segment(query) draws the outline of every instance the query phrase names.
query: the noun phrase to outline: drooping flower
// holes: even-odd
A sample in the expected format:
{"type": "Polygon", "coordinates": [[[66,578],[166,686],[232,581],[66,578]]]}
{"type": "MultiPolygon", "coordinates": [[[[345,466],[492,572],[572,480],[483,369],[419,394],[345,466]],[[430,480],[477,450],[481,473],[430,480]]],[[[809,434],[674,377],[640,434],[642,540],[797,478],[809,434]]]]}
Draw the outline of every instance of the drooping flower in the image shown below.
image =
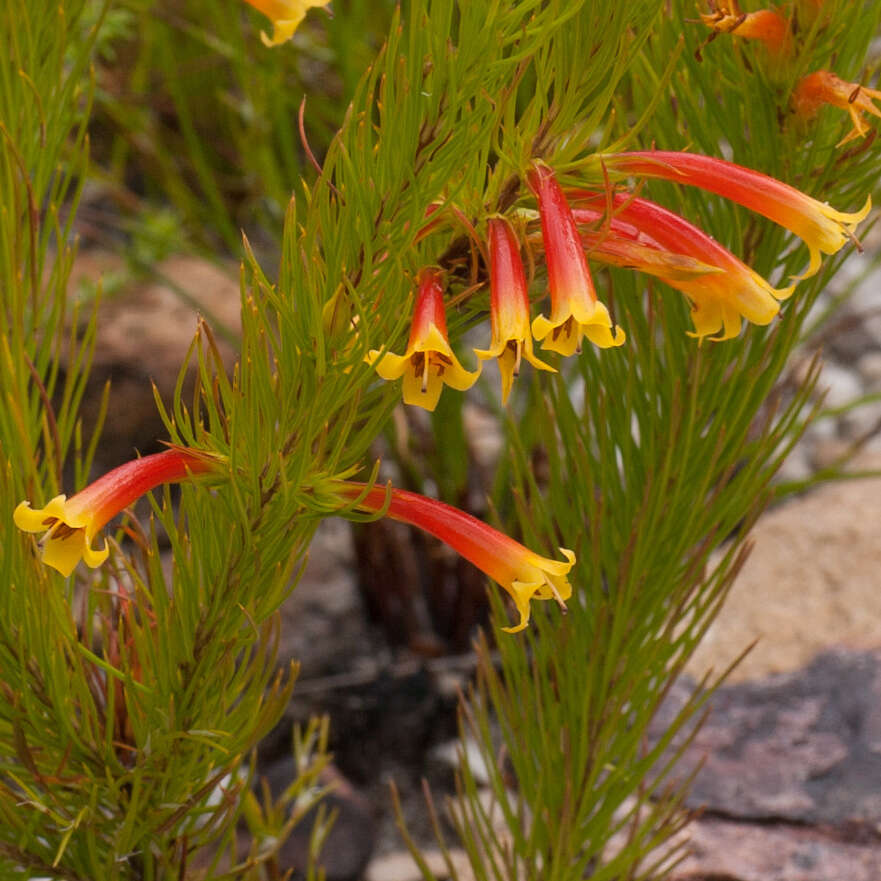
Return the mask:
{"type": "Polygon", "coordinates": [[[870,129],[863,117],[864,112],[881,118],[881,110],[873,103],[873,99],[881,99],[881,91],[870,89],[859,84],[845,81],[829,71],[820,70],[801,78],[792,95],[792,104],[797,115],[806,120],[813,118],[822,105],[827,104],[846,110],[852,121],[852,130],[836,145],[841,146],[856,138],[865,136],[870,129]]]}
{"type": "Polygon", "coordinates": [[[444,309],[443,291],[440,272],[428,268],[421,273],[407,349],[403,356],[372,349],[366,357],[382,378],[389,381],[403,377],[403,403],[419,406],[431,412],[436,408],[444,383],[460,391],[468,389],[477,379],[479,372],[468,372],[461,365],[452,350],[449,341],[444,309]]]}
{"type": "Polygon", "coordinates": [[[142,495],[160,484],[180,481],[196,475],[219,471],[220,461],[211,455],[180,447],[174,447],[167,451],[143,457],[124,464],[108,472],[69,499],[63,494],[54,497],[42,509],[32,509],[29,502],[23,501],[13,511],[13,520],[19,529],[32,533],[45,533],[41,541],[43,562],[67,577],[82,558],[92,568],[99,566],[108,558],[109,550],[106,541],[100,550],[92,546],[94,539],[105,524],[142,495]]]}
{"type": "Polygon", "coordinates": [[[265,45],[272,47],[285,42],[291,38],[301,22],[309,8],[320,6],[326,6],[331,0],[244,0],[272,21],[273,27],[273,33],[271,38],[261,31],[261,38],[265,45]]]}
{"type": "Polygon", "coordinates": [[[503,218],[495,217],[488,220],[488,238],[490,262],[490,284],[491,344],[488,350],[474,350],[479,359],[497,358],[502,380],[502,402],[507,402],[515,376],[519,375],[521,359],[525,357],[534,367],[551,371],[555,369],[539,359],[533,352],[530,322],[528,288],[518,243],[510,224],[503,218]]]}
{"type": "Polygon", "coordinates": [[[528,175],[528,182],[538,201],[551,301],[550,319],[540,315],[532,323],[533,336],[543,342],[541,347],[569,356],[579,350],[584,336],[601,348],[623,345],[625,338],[623,330],[617,326],[612,334],[612,321],[606,306],[598,300],[575,222],[565,196],[552,170],[545,165],[536,164],[528,175]]]}
{"type": "Polygon", "coordinates": [[[625,174],[666,179],[677,183],[696,186],[734,201],[777,223],[801,238],[809,248],[810,260],[808,269],[801,277],[808,277],[816,273],[821,263],[820,254],[835,254],[849,241],[855,241],[854,232],[859,222],[863,220],[871,209],[871,196],[859,212],[843,213],[770,176],[725,160],[687,152],[667,151],[638,151],[607,155],[600,157],[607,170],[625,174]]]}
{"type": "Polygon", "coordinates": [[[530,613],[530,599],[555,600],[563,607],[573,591],[566,575],[575,563],[575,556],[571,550],[559,548],[566,562],[549,559],[535,553],[513,539],[474,517],[448,504],[409,491],[375,486],[368,489],[364,484],[346,482],[341,490],[355,502],[358,509],[375,513],[383,510],[387,503],[386,516],[417,527],[443,541],[497,582],[511,595],[520,617],[518,625],[502,628],[511,634],[527,627],[530,613]]]}
{"type": "MultiPolygon", "coordinates": [[[[694,336],[700,339],[716,334],[712,339],[719,341],[737,336],[741,329],[741,317],[761,326],[770,323],[780,310],[779,302],[792,294],[794,285],[784,289],[776,289],[721,244],[682,217],[653,202],[624,192],[613,195],[613,215],[609,223],[609,233],[589,235],[587,243],[598,257],[620,265],[627,265],[656,276],[688,297],[692,305],[691,315],[695,326],[694,336]]],[[[587,207],[574,209],[574,214],[579,224],[599,221],[606,201],[606,194],[580,192],[576,203],[587,207]]]]}
{"type": "Polygon", "coordinates": [[[712,12],[699,14],[702,22],[716,34],[732,34],[742,38],[759,40],[764,44],[772,55],[779,55],[789,50],[790,44],[790,32],[788,20],[775,10],[765,9],[743,14],[735,0],[718,0],[713,5],[712,12]]]}

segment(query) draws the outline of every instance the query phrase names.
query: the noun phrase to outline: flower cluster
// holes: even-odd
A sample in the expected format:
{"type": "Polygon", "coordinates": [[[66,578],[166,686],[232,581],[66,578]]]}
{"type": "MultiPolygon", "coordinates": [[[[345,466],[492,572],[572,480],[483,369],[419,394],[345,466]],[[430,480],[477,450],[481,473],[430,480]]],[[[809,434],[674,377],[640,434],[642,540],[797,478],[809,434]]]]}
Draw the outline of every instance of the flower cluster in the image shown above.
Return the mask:
{"type": "MultiPolygon", "coordinates": [[[[870,89],[858,83],[845,81],[830,70],[817,70],[802,77],[797,83],[791,95],[791,106],[796,116],[803,121],[811,121],[823,105],[833,106],[847,111],[853,127],[838,143],[839,147],[868,133],[870,129],[863,116],[864,112],[881,118],[881,111],[873,102],[881,97],[881,91],[870,89]]],[[[797,50],[795,12],[790,19],[775,9],[764,9],[748,13],[741,12],[736,0],[715,0],[710,11],[700,16],[702,22],[711,29],[710,40],[721,34],[729,34],[742,39],[760,41],[764,46],[768,56],[778,70],[785,70],[788,62],[792,61],[797,50]]],[[[822,13],[823,0],[809,0],[800,11],[809,21],[822,13]]]]}
{"type": "MultiPolygon", "coordinates": [[[[485,221],[485,269],[492,336],[488,348],[474,350],[479,361],[498,360],[505,404],[524,360],[542,371],[557,369],[534,352],[533,340],[545,351],[567,358],[581,351],[584,339],[601,349],[623,346],[626,336],[597,294],[587,258],[648,273],[687,296],[697,339],[725,340],[739,335],[743,319],[762,326],[771,323],[796,286],[775,287],[690,221],[620,185],[634,179],[659,178],[719,194],[769,219],[800,237],[808,247],[809,261],[802,278],[818,272],[822,254],[834,254],[855,237],[856,226],[869,212],[870,201],[856,213],[842,213],[771,177],[724,160],[686,152],[640,151],[597,155],[585,168],[601,169],[586,186],[564,187],[551,167],[538,159],[521,171],[514,184],[526,183],[509,216],[490,214],[485,221]],[[522,244],[530,248],[531,264],[544,263],[549,301],[548,314],[531,315],[528,279],[522,256],[522,244]]],[[[416,526],[446,542],[509,592],[520,618],[510,633],[527,627],[531,600],[554,600],[564,608],[573,591],[567,577],[576,560],[571,550],[559,548],[564,560],[545,558],[459,509],[415,493],[340,480],[333,482],[339,509],[379,514],[416,526]]],[[[229,480],[229,465],[221,456],[174,446],[166,452],[134,460],[107,473],[71,498],[59,494],[39,510],[22,501],[13,512],[14,523],[25,533],[44,533],[39,541],[43,562],[68,577],[81,559],[94,568],[108,559],[109,546],[93,546],[101,529],[132,502],[160,484],[212,475],[229,480]]],[[[465,370],[451,347],[446,317],[444,269],[428,266],[418,274],[408,342],[403,355],[384,348],[370,350],[365,358],[385,381],[402,380],[404,402],[434,411],[445,384],[464,392],[476,382],[480,372],[465,370]]],[[[873,102],[881,93],[845,82],[826,70],[803,77],[792,96],[796,112],[807,118],[826,102],[847,110],[854,128],[842,143],[869,131],[862,114],[881,115],[873,102]]],[[[734,0],[719,0],[701,20],[714,31],[761,41],[780,64],[794,51],[792,23],[774,9],[742,14],[734,0]]],[[[290,39],[309,7],[325,5],[321,0],[245,0],[273,21],[273,36],[261,35],[268,46],[290,39]]],[[[420,239],[443,223],[436,206],[429,206],[420,239]]],[[[335,297],[324,312],[328,324],[341,320],[335,297]]],[[[459,214],[471,232],[476,225],[459,214]]]]}
{"type": "MultiPolygon", "coordinates": [[[[632,192],[562,187],[549,166],[536,161],[524,176],[538,212],[525,206],[513,213],[545,264],[551,313],[530,319],[528,284],[513,223],[507,217],[490,216],[486,224],[490,302],[491,340],[489,348],[474,350],[479,360],[498,359],[502,382],[502,400],[506,403],[523,359],[540,369],[552,371],[556,368],[535,356],[533,338],[546,350],[568,357],[580,351],[584,337],[600,348],[619,346],[626,340],[622,329],[614,325],[607,307],[598,299],[586,258],[652,274],[685,295],[690,303],[695,337],[723,340],[738,336],[743,320],[767,326],[779,312],[781,302],[792,294],[795,286],[774,287],[716,240],[680,216],[632,192]],[[537,212],[539,231],[529,232],[537,212]]],[[[596,156],[605,178],[659,178],[704,189],[738,203],[788,229],[807,244],[810,259],[801,279],[817,273],[823,254],[834,254],[855,237],[856,225],[869,213],[869,199],[859,212],[843,213],[776,179],[728,161],[686,152],[640,151],[596,156]]],[[[421,274],[407,349],[402,356],[372,349],[367,358],[384,380],[403,378],[403,402],[434,410],[444,383],[461,390],[470,387],[478,375],[464,370],[451,349],[444,316],[443,272],[433,268],[421,274]]]]}
{"type": "MultiPolygon", "coordinates": [[[[572,209],[551,168],[536,162],[526,178],[538,204],[550,302],[550,317],[538,316],[530,323],[528,287],[519,245],[509,221],[502,217],[491,217],[487,223],[489,258],[491,336],[490,348],[474,350],[479,360],[498,358],[502,381],[502,399],[506,403],[523,358],[540,369],[551,371],[556,369],[533,354],[532,337],[542,342],[542,348],[568,356],[580,351],[583,338],[602,348],[623,345],[624,331],[614,326],[607,307],[598,300],[572,209]]],[[[408,346],[403,356],[372,349],[367,358],[383,379],[403,378],[403,402],[434,410],[444,383],[461,390],[471,386],[479,374],[464,371],[450,348],[443,308],[443,287],[439,270],[423,270],[414,309],[408,346]]]]}

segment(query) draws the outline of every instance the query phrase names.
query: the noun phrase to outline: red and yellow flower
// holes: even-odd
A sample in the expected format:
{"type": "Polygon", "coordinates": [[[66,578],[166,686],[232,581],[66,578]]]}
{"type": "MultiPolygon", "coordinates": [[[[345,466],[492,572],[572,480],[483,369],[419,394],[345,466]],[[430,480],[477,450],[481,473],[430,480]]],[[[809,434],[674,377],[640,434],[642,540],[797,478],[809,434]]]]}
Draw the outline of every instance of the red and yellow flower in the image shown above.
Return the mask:
{"type": "Polygon", "coordinates": [[[765,9],[743,14],[735,0],[717,0],[711,12],[700,14],[701,21],[716,34],[730,34],[747,39],[753,39],[762,42],[772,55],[779,55],[790,50],[790,33],[789,22],[777,10],[765,9]]]}
{"type": "Polygon", "coordinates": [[[261,31],[261,38],[265,45],[272,47],[285,42],[291,38],[303,19],[308,9],[314,7],[327,5],[331,0],[244,0],[272,21],[273,27],[273,33],[271,38],[261,31]]]}
{"type": "Polygon", "coordinates": [[[385,510],[385,516],[414,526],[440,539],[502,586],[511,595],[520,617],[519,624],[503,629],[511,633],[524,629],[528,624],[531,599],[555,600],[563,607],[573,591],[566,576],[576,561],[571,550],[560,548],[560,553],[566,558],[565,562],[542,557],[511,538],[465,512],[437,500],[403,490],[346,482],[341,491],[352,500],[357,509],[374,513],[385,510]]]}
{"type": "Polygon", "coordinates": [[[175,447],[167,451],[137,459],[111,470],[69,499],[63,494],[56,496],[41,509],[32,509],[29,502],[23,501],[13,511],[13,520],[19,529],[32,533],[46,533],[40,540],[43,562],[68,577],[81,559],[90,567],[99,567],[107,558],[110,552],[105,540],[101,549],[93,548],[93,541],[103,526],[135,500],[160,484],[180,481],[196,475],[219,471],[220,461],[210,455],[179,447],[175,447]]]}
{"type": "Polygon", "coordinates": [[[518,242],[510,225],[503,217],[493,217],[488,222],[488,240],[490,263],[490,290],[491,342],[488,350],[474,350],[479,359],[497,358],[502,380],[502,402],[507,402],[515,376],[519,375],[520,364],[523,357],[537,368],[551,371],[555,369],[539,359],[533,352],[529,306],[528,288],[518,242]]]}
{"type": "Polygon", "coordinates": [[[566,198],[552,170],[545,165],[536,164],[528,175],[529,185],[537,197],[551,300],[551,316],[537,316],[532,323],[533,336],[543,342],[541,347],[569,356],[580,350],[583,336],[602,348],[622,345],[626,338],[622,329],[617,327],[612,333],[612,321],[606,305],[598,301],[576,225],[566,198]]]}
{"type": "MultiPolygon", "coordinates": [[[[597,258],[618,265],[626,265],[656,276],[688,297],[692,304],[691,316],[695,326],[694,336],[700,339],[721,333],[710,338],[717,340],[732,338],[740,332],[742,318],[759,325],[769,324],[779,312],[779,302],[792,294],[795,285],[782,289],[775,288],[715,240],[680,216],[650,201],[619,192],[612,197],[613,213],[607,231],[586,234],[586,243],[597,258]]],[[[595,223],[603,217],[602,210],[606,203],[606,194],[582,192],[577,204],[586,206],[573,211],[579,223],[595,223]]]]}
{"type": "Polygon", "coordinates": [[[881,91],[870,89],[859,84],[845,81],[830,71],[820,70],[801,78],[792,95],[792,105],[797,115],[806,120],[813,118],[823,104],[827,104],[848,111],[852,124],[852,129],[836,146],[841,146],[856,138],[865,136],[870,129],[863,117],[864,112],[881,118],[881,110],[872,102],[877,99],[881,99],[881,91]]]}
{"type": "Polygon", "coordinates": [[[696,186],[734,201],[788,229],[804,241],[810,252],[809,266],[802,278],[816,274],[821,262],[820,254],[835,254],[849,241],[855,241],[855,228],[871,210],[871,196],[860,211],[852,213],[841,212],[772,177],[725,160],[686,152],[668,151],[639,151],[601,156],[601,161],[608,171],[629,175],[660,178],[677,183],[696,186]]]}
{"type": "Polygon", "coordinates": [[[407,349],[403,356],[372,349],[366,357],[383,379],[390,381],[403,377],[403,403],[419,406],[431,412],[436,408],[444,383],[460,391],[468,389],[477,379],[479,372],[469,372],[462,367],[450,346],[444,308],[443,289],[440,272],[428,268],[421,273],[407,349]]]}

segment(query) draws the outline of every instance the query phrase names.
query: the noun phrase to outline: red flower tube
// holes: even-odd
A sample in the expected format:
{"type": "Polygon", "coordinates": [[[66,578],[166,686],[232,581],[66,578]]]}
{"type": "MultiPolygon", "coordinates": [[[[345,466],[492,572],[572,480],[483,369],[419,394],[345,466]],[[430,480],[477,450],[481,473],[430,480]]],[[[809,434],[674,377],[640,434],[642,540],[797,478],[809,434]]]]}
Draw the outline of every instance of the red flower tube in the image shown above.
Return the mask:
{"type": "Polygon", "coordinates": [[[608,170],[625,174],[666,179],[676,183],[696,186],[734,201],[786,228],[802,239],[809,248],[810,262],[805,277],[815,274],[821,263],[820,253],[834,254],[849,240],[854,240],[854,231],[858,223],[865,218],[871,208],[871,196],[859,212],[843,213],[772,177],[725,160],[687,152],[667,151],[636,151],[602,156],[601,160],[608,170]]]}
{"type": "Polygon", "coordinates": [[[221,463],[210,455],[180,447],[175,447],[167,451],[143,457],[124,464],[108,472],[69,499],[63,494],[54,497],[43,509],[32,509],[29,502],[23,501],[14,510],[13,519],[17,527],[25,532],[46,533],[41,540],[43,562],[68,577],[81,558],[92,568],[102,565],[110,553],[106,543],[100,550],[92,547],[92,543],[99,530],[117,514],[145,493],[161,484],[180,481],[196,475],[218,471],[221,463]]]}
{"type": "Polygon", "coordinates": [[[598,301],[576,225],[565,196],[551,169],[538,163],[528,174],[528,182],[538,201],[551,301],[551,317],[537,316],[531,327],[536,339],[544,341],[542,347],[569,356],[579,350],[584,336],[601,348],[622,345],[625,339],[624,333],[619,327],[612,333],[612,321],[606,306],[598,301]]]}
{"type": "MultiPolygon", "coordinates": [[[[700,338],[723,331],[715,340],[723,340],[736,336],[741,330],[741,316],[755,324],[764,325],[770,323],[779,311],[779,301],[790,296],[795,288],[776,289],[715,240],[680,216],[653,202],[624,193],[614,194],[610,235],[597,234],[589,240],[598,258],[622,265],[627,265],[654,275],[688,296],[693,305],[692,312],[696,335],[700,338]],[[652,248],[660,249],[653,255],[652,248]]],[[[594,223],[602,217],[600,209],[606,206],[605,193],[578,192],[578,204],[591,207],[574,209],[573,213],[578,223],[594,223]]]]}
{"type": "Polygon", "coordinates": [[[355,502],[357,508],[374,513],[383,510],[387,502],[386,515],[393,519],[415,526],[443,541],[501,585],[511,596],[520,615],[519,624],[504,629],[508,632],[518,632],[527,626],[530,612],[529,605],[531,599],[554,599],[562,605],[571,596],[572,590],[566,575],[574,564],[575,556],[569,549],[560,549],[567,562],[552,560],[538,555],[518,542],[463,511],[437,500],[399,489],[374,486],[369,489],[362,483],[346,482],[342,488],[343,493],[355,502]]]}
{"type": "Polygon", "coordinates": [[[535,367],[551,371],[555,369],[534,355],[530,327],[529,301],[527,283],[517,240],[509,224],[503,217],[493,217],[488,222],[488,238],[490,262],[490,282],[491,344],[488,350],[474,350],[479,359],[497,358],[502,380],[502,402],[507,402],[513,382],[513,378],[518,375],[522,356],[535,367]]]}

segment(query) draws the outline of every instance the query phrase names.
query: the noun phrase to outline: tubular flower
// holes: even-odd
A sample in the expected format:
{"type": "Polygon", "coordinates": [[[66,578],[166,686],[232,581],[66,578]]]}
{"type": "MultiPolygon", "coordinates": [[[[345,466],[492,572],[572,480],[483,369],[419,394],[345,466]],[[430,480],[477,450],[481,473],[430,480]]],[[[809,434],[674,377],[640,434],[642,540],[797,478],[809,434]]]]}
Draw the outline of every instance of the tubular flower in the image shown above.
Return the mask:
{"type": "Polygon", "coordinates": [[[331,0],[244,0],[249,4],[271,20],[273,25],[273,33],[271,38],[261,31],[261,39],[266,46],[272,47],[282,44],[291,38],[301,22],[309,8],[320,6],[326,6],[331,0]]]}
{"type": "Polygon", "coordinates": [[[854,241],[855,226],[866,217],[871,208],[871,196],[859,212],[843,213],[772,177],[725,160],[685,152],[667,151],[645,151],[606,155],[601,158],[607,169],[630,175],[661,178],[678,183],[696,186],[734,201],[788,229],[804,241],[810,251],[810,264],[802,278],[816,274],[821,262],[821,254],[834,254],[850,240],[854,241]]]}
{"type": "Polygon", "coordinates": [[[612,334],[612,321],[606,306],[598,301],[576,225],[565,196],[551,169],[543,165],[535,165],[528,175],[528,181],[538,200],[551,300],[551,317],[538,316],[533,320],[532,329],[535,338],[543,341],[542,347],[569,356],[579,350],[584,336],[601,348],[621,345],[625,340],[624,332],[618,327],[612,334]]]}
{"type": "Polygon", "coordinates": [[[498,583],[510,594],[520,615],[520,622],[515,626],[502,628],[511,634],[526,628],[529,619],[531,599],[555,600],[565,609],[565,601],[572,595],[572,588],[566,576],[575,562],[575,556],[570,550],[559,548],[565,562],[542,557],[511,538],[465,512],[437,500],[406,491],[376,486],[369,489],[363,484],[348,482],[343,489],[359,509],[375,513],[385,509],[388,517],[417,527],[443,541],[498,583]]]}
{"type": "Polygon", "coordinates": [[[754,39],[763,42],[771,54],[780,54],[789,49],[789,23],[779,12],[767,9],[749,13],[741,13],[736,0],[721,1],[714,4],[713,12],[700,14],[701,21],[715,32],[712,36],[720,33],[731,34],[748,39],[754,39]]]}
{"type": "MultiPolygon", "coordinates": [[[[656,276],[688,297],[692,304],[691,316],[695,326],[694,336],[700,339],[721,332],[714,340],[719,341],[737,336],[741,328],[741,317],[761,326],[770,323],[779,311],[779,302],[792,294],[794,285],[784,289],[776,289],[715,240],[680,216],[650,201],[625,194],[616,194],[609,235],[587,236],[598,258],[629,266],[656,276]],[[660,249],[660,253],[652,254],[652,248],[660,249]]],[[[593,222],[603,216],[592,207],[573,211],[578,222],[593,222]]],[[[599,207],[605,204],[605,194],[583,193],[580,203],[599,207]]]]}
{"type": "Polygon", "coordinates": [[[180,481],[195,475],[219,470],[219,461],[206,454],[176,446],[167,451],[133,460],[108,472],[69,499],[63,494],[53,497],[43,509],[32,509],[29,502],[23,501],[14,510],[13,519],[17,527],[25,532],[46,533],[41,540],[43,562],[68,577],[81,558],[92,568],[98,567],[107,559],[109,552],[106,542],[100,550],[91,546],[97,534],[108,521],[141,496],[160,484],[180,481]]]}
{"type": "Polygon", "coordinates": [[[502,402],[507,403],[514,377],[518,375],[522,356],[537,368],[553,371],[554,368],[537,358],[533,352],[529,318],[529,302],[526,278],[517,241],[509,223],[502,218],[491,218],[488,223],[488,233],[490,258],[491,338],[490,349],[474,351],[480,359],[498,358],[502,382],[502,402]]]}
{"type": "Polygon", "coordinates": [[[870,89],[859,84],[845,81],[829,71],[820,70],[803,77],[797,85],[792,97],[792,103],[796,114],[804,119],[812,119],[823,104],[829,104],[848,111],[852,122],[852,129],[837,145],[839,147],[858,137],[864,137],[870,129],[863,117],[864,112],[881,118],[881,110],[873,103],[873,99],[881,99],[881,91],[870,89]]]}
{"type": "Polygon", "coordinates": [[[477,379],[479,372],[468,372],[461,365],[450,347],[444,311],[443,290],[438,271],[427,269],[422,272],[412,321],[408,346],[403,356],[372,349],[366,357],[382,378],[389,381],[403,377],[403,403],[420,406],[431,412],[436,408],[444,383],[460,391],[468,389],[477,379]]]}

